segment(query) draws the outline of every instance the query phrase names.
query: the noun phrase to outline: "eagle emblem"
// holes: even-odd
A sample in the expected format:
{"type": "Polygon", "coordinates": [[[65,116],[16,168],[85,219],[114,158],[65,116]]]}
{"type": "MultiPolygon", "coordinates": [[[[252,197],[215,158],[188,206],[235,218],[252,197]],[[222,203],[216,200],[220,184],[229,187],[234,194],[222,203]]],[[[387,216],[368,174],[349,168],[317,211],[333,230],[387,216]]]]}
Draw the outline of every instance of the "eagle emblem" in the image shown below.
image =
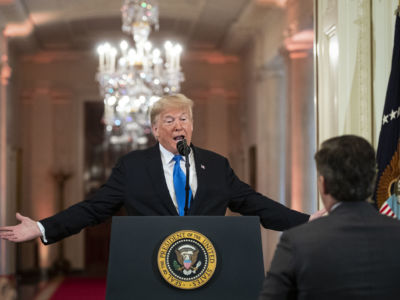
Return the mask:
{"type": "Polygon", "coordinates": [[[199,266],[201,266],[201,261],[197,262],[199,250],[195,247],[189,244],[184,244],[175,250],[175,252],[177,259],[177,263],[175,260],[174,262],[174,266],[175,270],[180,271],[182,271],[184,275],[189,275],[193,272],[195,274],[199,266]],[[193,265],[195,265],[196,264],[195,268],[193,265]]]}
{"type": "Polygon", "coordinates": [[[171,234],[164,239],[159,248],[157,256],[157,263],[161,276],[171,285],[177,288],[189,290],[198,288],[206,284],[212,277],[216,269],[217,263],[217,253],[211,241],[200,232],[189,230],[181,230],[171,234]]]}
{"type": "Polygon", "coordinates": [[[377,204],[378,208],[381,208],[385,201],[389,199],[393,195],[399,195],[400,169],[400,140],[397,147],[397,148],[390,162],[386,167],[381,176],[378,183],[378,187],[376,192],[377,204]]]}

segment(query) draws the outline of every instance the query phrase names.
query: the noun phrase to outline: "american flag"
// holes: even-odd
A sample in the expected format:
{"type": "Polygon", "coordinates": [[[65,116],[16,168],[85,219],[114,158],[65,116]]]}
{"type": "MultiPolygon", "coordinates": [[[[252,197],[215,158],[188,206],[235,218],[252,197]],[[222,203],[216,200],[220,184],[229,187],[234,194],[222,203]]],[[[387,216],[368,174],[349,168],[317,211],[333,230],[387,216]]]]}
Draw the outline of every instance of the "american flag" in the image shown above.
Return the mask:
{"type": "Polygon", "coordinates": [[[400,19],[397,13],[391,71],[387,89],[380,133],[377,153],[378,173],[376,186],[374,195],[374,199],[377,206],[382,214],[388,215],[400,219],[400,204],[399,200],[400,182],[399,184],[400,176],[400,19]]]}
{"type": "Polygon", "coordinates": [[[381,207],[379,211],[380,211],[380,213],[394,218],[398,218],[399,212],[398,214],[399,206],[397,202],[397,198],[396,195],[392,195],[381,207]],[[397,214],[393,211],[394,209],[397,213],[397,214]]]}

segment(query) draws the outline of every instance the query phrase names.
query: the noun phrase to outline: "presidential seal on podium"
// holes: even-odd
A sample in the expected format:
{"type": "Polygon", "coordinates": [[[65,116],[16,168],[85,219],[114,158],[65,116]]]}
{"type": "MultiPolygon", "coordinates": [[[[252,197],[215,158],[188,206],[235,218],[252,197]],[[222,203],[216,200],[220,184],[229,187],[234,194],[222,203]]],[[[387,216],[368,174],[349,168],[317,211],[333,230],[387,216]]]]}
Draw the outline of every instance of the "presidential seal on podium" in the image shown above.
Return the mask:
{"type": "Polygon", "coordinates": [[[205,285],[212,277],[215,271],[217,264],[217,255],[214,247],[211,241],[205,236],[198,232],[190,230],[182,230],[174,233],[165,238],[159,249],[157,257],[158,267],[162,277],[171,285],[177,288],[189,290],[198,288],[205,285]]]}

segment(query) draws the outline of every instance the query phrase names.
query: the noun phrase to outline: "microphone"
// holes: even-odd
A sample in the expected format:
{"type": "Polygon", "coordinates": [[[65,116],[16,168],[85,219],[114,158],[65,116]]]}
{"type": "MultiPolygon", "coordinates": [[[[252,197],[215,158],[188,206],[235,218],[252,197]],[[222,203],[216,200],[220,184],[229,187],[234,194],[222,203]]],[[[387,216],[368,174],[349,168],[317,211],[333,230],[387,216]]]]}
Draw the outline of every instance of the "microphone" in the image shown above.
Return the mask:
{"type": "Polygon", "coordinates": [[[189,157],[188,157],[191,150],[191,149],[187,144],[186,138],[182,140],[180,140],[177,144],[177,149],[179,154],[183,156],[185,156],[186,179],[185,190],[185,197],[184,216],[188,215],[189,203],[189,192],[190,188],[189,184],[190,170],[189,157]]]}
{"type": "Polygon", "coordinates": [[[182,139],[184,140],[180,140],[177,144],[177,149],[179,154],[183,156],[188,156],[191,150],[191,149],[187,144],[187,143],[186,139],[182,139]]]}

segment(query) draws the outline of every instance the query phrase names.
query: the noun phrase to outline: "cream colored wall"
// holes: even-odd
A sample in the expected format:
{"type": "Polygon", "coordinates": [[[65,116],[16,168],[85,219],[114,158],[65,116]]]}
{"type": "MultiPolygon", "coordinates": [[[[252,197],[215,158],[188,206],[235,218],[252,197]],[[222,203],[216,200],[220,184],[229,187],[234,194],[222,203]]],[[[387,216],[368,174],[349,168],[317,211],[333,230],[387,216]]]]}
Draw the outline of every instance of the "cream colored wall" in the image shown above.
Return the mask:
{"type": "MultiPolygon", "coordinates": [[[[285,133],[286,125],[285,121],[286,93],[285,87],[286,75],[284,61],[275,48],[269,53],[264,41],[268,35],[262,31],[254,36],[244,59],[245,70],[244,74],[245,84],[244,102],[242,103],[244,115],[244,139],[247,172],[249,176],[249,150],[250,146],[256,146],[256,187],[257,191],[281,203],[285,203],[285,188],[284,184],[285,168],[284,160],[286,151],[285,133]],[[275,57],[275,62],[268,64],[268,60],[264,60],[265,56],[275,57]],[[270,90],[269,85],[274,85],[270,90]],[[282,101],[273,101],[278,99],[282,101]]],[[[264,263],[264,267],[268,269],[279,236],[277,232],[261,228],[264,263]]],[[[283,12],[279,11],[278,16],[284,17],[283,12]]],[[[277,22],[275,26],[279,27],[281,23],[277,22]]]]}
{"type": "Polygon", "coordinates": [[[342,1],[333,0],[329,1],[316,1],[317,7],[317,21],[318,27],[316,57],[317,62],[318,118],[318,141],[321,142],[330,137],[342,134],[355,134],[363,136],[377,146],[386,89],[390,68],[394,29],[394,11],[398,4],[397,0],[384,1],[355,0],[342,1]]]}
{"type": "MultiPolygon", "coordinates": [[[[262,21],[257,22],[250,42],[244,56],[244,79],[245,87],[243,107],[244,114],[244,144],[248,147],[253,145],[257,146],[257,178],[256,182],[258,191],[283,204],[298,210],[310,213],[316,210],[317,204],[315,167],[312,156],[315,150],[315,116],[313,82],[313,1],[287,1],[285,6],[265,9],[262,21]]],[[[274,231],[262,229],[262,234],[264,258],[264,267],[268,269],[280,234],[274,231]]],[[[247,12],[253,12],[253,17],[248,16],[248,20],[255,19],[263,11],[262,7],[252,9],[248,7],[247,12]]],[[[248,148],[245,151],[248,164],[248,148]]]]}
{"type": "Polygon", "coordinates": [[[214,151],[229,158],[239,176],[242,175],[242,164],[238,158],[241,154],[242,150],[242,140],[240,134],[241,127],[238,106],[241,96],[242,84],[240,70],[240,61],[237,56],[229,55],[224,55],[217,52],[212,54],[198,53],[187,53],[183,59],[182,66],[186,79],[182,86],[182,92],[194,100],[194,126],[193,143],[198,146],[214,151]]]}
{"type": "MultiPolygon", "coordinates": [[[[16,194],[16,165],[17,153],[15,147],[15,121],[11,117],[15,109],[15,104],[12,100],[12,95],[13,91],[11,77],[12,73],[13,55],[9,53],[9,43],[7,38],[2,33],[0,36],[0,55],[1,59],[0,64],[0,227],[9,224],[14,220],[17,199],[16,194]]],[[[13,274],[15,267],[15,246],[3,240],[0,240],[0,275],[6,275],[13,274]]],[[[0,25],[2,20],[0,18],[0,25]]]]}
{"type": "MultiPolygon", "coordinates": [[[[61,172],[71,173],[72,177],[65,183],[64,200],[64,206],[69,206],[83,199],[83,110],[84,102],[99,99],[97,86],[94,81],[94,77],[96,60],[94,54],[76,53],[40,53],[36,55],[22,57],[19,62],[16,81],[18,92],[17,98],[20,104],[20,111],[15,117],[20,120],[20,146],[22,150],[22,203],[21,212],[37,220],[51,215],[60,210],[54,173],[61,172]]],[[[84,268],[84,238],[83,233],[66,239],[64,243],[64,253],[74,269],[84,268]]],[[[43,268],[50,268],[56,257],[59,244],[47,246],[38,243],[40,260],[39,265],[43,268]]],[[[34,264],[34,244],[23,244],[22,269],[31,269],[34,264]]]]}
{"type": "Polygon", "coordinates": [[[372,75],[373,81],[372,87],[373,91],[373,143],[375,147],[377,147],[381,125],[385,96],[391,68],[391,62],[393,47],[395,23],[395,17],[394,12],[400,4],[398,0],[374,0],[372,3],[372,37],[371,41],[372,45],[372,65],[373,71],[372,75]]]}
{"type": "Polygon", "coordinates": [[[370,0],[346,1],[330,0],[328,1],[316,1],[316,18],[318,29],[316,37],[317,84],[318,130],[318,142],[320,143],[333,136],[344,134],[356,134],[364,137],[377,147],[388,80],[390,72],[395,23],[395,17],[394,12],[399,4],[397,0],[370,0]]]}

